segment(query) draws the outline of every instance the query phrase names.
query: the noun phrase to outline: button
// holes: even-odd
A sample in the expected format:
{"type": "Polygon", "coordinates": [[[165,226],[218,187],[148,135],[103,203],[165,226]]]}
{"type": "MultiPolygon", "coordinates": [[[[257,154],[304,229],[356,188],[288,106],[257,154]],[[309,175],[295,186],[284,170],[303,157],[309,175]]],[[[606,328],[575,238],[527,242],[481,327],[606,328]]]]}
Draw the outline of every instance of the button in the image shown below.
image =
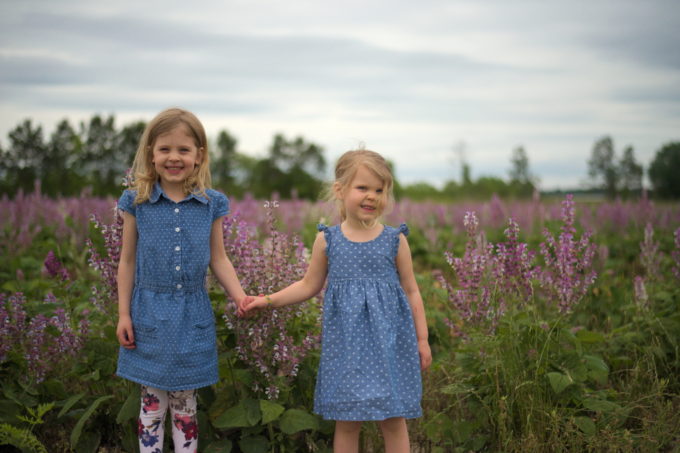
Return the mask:
{"type": "Polygon", "coordinates": [[[178,227],[176,227],[175,230],[176,232],[180,232],[180,228],[178,227]]]}
{"type": "Polygon", "coordinates": [[[182,284],[177,284],[177,289],[181,289],[182,288],[182,284]]]}
{"type": "Polygon", "coordinates": [[[175,208],[174,211],[175,213],[179,213],[179,208],[175,208]]]}
{"type": "Polygon", "coordinates": [[[180,249],[180,246],[176,246],[175,249],[175,251],[180,251],[181,247],[180,249]]]}
{"type": "Polygon", "coordinates": [[[177,266],[175,267],[176,271],[178,271],[182,268],[179,266],[177,266]]]}

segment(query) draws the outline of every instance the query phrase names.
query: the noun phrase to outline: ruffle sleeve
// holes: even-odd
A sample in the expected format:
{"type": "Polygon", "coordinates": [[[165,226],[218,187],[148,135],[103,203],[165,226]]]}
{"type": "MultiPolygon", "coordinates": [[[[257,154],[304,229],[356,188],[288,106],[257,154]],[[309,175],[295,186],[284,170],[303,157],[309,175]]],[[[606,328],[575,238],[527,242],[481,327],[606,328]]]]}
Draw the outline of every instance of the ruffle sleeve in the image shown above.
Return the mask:
{"type": "Polygon", "coordinates": [[[129,213],[134,216],[136,216],[136,205],[134,201],[136,197],[136,192],[128,189],[123,192],[117,203],[117,208],[124,211],[129,213]]]}
{"type": "Polygon", "coordinates": [[[400,241],[400,235],[404,233],[404,236],[408,236],[410,231],[409,230],[408,226],[404,223],[402,223],[399,227],[394,230],[396,230],[396,234],[394,235],[393,246],[393,256],[397,257],[396,256],[398,252],[400,241]]]}
{"type": "Polygon", "coordinates": [[[325,254],[328,256],[329,248],[330,250],[331,240],[331,233],[328,226],[324,225],[326,224],[319,223],[317,226],[317,230],[324,233],[324,238],[326,242],[325,254]]]}

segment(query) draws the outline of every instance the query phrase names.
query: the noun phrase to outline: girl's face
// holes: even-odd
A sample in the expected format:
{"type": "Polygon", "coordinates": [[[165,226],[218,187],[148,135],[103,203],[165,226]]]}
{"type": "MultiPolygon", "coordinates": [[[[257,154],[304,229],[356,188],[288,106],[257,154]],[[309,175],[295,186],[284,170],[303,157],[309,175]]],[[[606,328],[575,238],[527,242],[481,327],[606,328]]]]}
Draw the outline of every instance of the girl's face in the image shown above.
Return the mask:
{"type": "Polygon", "coordinates": [[[343,203],[345,208],[347,219],[352,222],[360,222],[365,225],[369,225],[375,222],[382,212],[384,205],[383,181],[376,175],[364,166],[360,165],[357,170],[355,175],[348,187],[338,190],[337,196],[343,203]]]}
{"type": "Polygon", "coordinates": [[[164,189],[168,189],[174,186],[183,188],[183,183],[193,172],[195,167],[200,164],[202,157],[202,150],[197,147],[193,137],[189,133],[186,126],[179,125],[167,133],[158,136],[152,148],[152,161],[155,171],[159,176],[161,185],[164,189]]]}

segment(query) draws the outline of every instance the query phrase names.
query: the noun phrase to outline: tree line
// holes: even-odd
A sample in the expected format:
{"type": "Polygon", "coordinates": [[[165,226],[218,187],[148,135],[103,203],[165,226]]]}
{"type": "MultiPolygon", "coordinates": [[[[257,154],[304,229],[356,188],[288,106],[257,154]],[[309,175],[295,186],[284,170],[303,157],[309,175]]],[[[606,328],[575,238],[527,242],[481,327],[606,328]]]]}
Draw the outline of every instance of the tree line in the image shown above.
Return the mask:
{"type": "MultiPolygon", "coordinates": [[[[146,122],[136,121],[117,129],[114,116],[96,115],[74,127],[67,119],[61,120],[47,139],[41,125],[34,124],[31,119],[25,119],[8,133],[8,145],[0,145],[0,193],[12,197],[20,190],[26,193],[33,192],[36,181],[40,181],[42,192],[49,196],[76,196],[87,190],[96,196],[118,196],[123,176],[131,164],[146,122]]],[[[326,175],[327,163],[323,147],[302,137],[288,138],[282,134],[275,134],[264,157],[255,157],[238,150],[238,140],[226,130],[220,130],[211,146],[211,168],[213,186],[239,199],[248,193],[257,198],[270,198],[273,192],[284,198],[317,199],[322,190],[326,175]]],[[[395,195],[399,198],[447,200],[466,198],[487,198],[494,194],[505,197],[522,198],[531,197],[537,188],[538,178],[530,172],[528,155],[522,146],[512,149],[507,179],[491,176],[482,176],[473,181],[469,164],[461,157],[461,173],[459,181],[451,179],[440,189],[426,182],[404,185],[395,180],[395,195]]],[[[595,142],[588,165],[589,189],[604,192],[609,198],[638,196],[641,192],[644,172],[641,164],[636,161],[633,148],[629,145],[618,159],[611,137],[603,137],[595,142]]],[[[680,198],[680,141],[662,146],[647,171],[655,194],[667,198],[680,198]]]]}

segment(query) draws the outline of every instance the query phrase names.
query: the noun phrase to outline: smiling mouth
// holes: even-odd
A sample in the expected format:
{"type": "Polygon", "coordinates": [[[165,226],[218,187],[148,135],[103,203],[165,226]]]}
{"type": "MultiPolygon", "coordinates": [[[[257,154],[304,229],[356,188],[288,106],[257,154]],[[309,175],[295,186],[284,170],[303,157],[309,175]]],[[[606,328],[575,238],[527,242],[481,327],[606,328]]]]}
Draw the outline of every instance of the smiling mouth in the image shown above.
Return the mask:
{"type": "Polygon", "coordinates": [[[361,206],[362,209],[370,210],[372,211],[376,209],[374,206],[362,205],[361,206]]]}

